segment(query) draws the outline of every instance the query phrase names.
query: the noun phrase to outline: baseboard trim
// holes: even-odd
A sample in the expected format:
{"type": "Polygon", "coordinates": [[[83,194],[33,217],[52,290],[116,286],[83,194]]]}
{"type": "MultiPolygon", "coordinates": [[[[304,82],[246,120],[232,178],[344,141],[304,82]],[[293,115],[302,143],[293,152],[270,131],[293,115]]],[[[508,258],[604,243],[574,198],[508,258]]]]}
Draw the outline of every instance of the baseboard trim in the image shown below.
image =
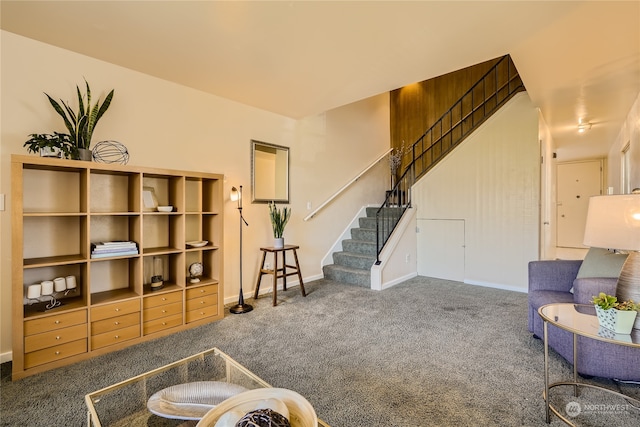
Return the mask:
{"type": "Polygon", "coordinates": [[[463,283],[472,285],[498,289],[511,291],[523,293],[528,293],[528,290],[526,288],[516,287],[508,285],[497,284],[493,283],[470,280],[464,279],[463,283]]]}
{"type": "Polygon", "coordinates": [[[417,272],[412,272],[402,277],[397,278],[388,282],[383,283],[381,289],[382,290],[384,290],[415,277],[417,277],[417,272]]]}
{"type": "MultiPolygon", "coordinates": [[[[261,285],[261,288],[258,294],[259,296],[267,294],[272,292],[272,287],[270,282],[268,286],[261,285]]],[[[304,283],[307,283],[324,278],[325,277],[321,274],[316,275],[303,278],[304,283]]],[[[224,305],[237,303],[238,299],[238,295],[234,297],[228,297],[224,299],[224,305]]],[[[287,280],[287,288],[295,287],[299,286],[299,280],[287,280]]],[[[254,294],[254,290],[249,292],[244,292],[244,298],[246,299],[253,298],[254,294]]],[[[277,287],[278,291],[282,291],[283,289],[282,283],[279,283],[277,287]]]]}
{"type": "Polygon", "coordinates": [[[3,363],[12,361],[12,351],[8,351],[10,352],[0,353],[0,363],[3,363]]]}

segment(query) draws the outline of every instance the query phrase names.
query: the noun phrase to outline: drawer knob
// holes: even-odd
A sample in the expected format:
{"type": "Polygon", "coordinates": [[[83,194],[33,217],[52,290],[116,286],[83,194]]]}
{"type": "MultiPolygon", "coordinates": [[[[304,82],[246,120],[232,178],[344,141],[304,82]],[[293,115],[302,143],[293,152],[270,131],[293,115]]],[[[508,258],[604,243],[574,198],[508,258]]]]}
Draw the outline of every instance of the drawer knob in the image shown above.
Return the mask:
{"type": "Polygon", "coordinates": [[[167,311],[166,310],[162,310],[162,313],[166,313],[167,311]]]}
{"type": "Polygon", "coordinates": [[[118,312],[120,311],[120,308],[116,308],[115,311],[118,312]]]}
{"type": "Polygon", "coordinates": [[[56,351],[55,354],[56,355],[60,355],[60,351],[56,351]]]}
{"type": "Polygon", "coordinates": [[[113,338],[118,339],[119,339],[119,335],[117,335],[113,338]]]}
{"type": "Polygon", "coordinates": [[[60,336],[56,336],[55,338],[56,340],[60,340],[61,337],[60,336]]]}
{"type": "Polygon", "coordinates": [[[165,326],[166,326],[166,322],[162,322],[162,325],[165,326]]]}
{"type": "Polygon", "coordinates": [[[57,320],[53,323],[58,324],[61,322],[58,320],[57,320]]]}
{"type": "Polygon", "coordinates": [[[202,315],[206,314],[204,312],[200,312],[201,316],[202,315]]]}
{"type": "Polygon", "coordinates": [[[119,325],[121,323],[117,321],[113,323],[116,325],[119,325]]]}
{"type": "Polygon", "coordinates": [[[162,300],[165,301],[168,299],[164,297],[163,296],[162,300]]]}
{"type": "Polygon", "coordinates": [[[202,289],[201,288],[200,292],[203,293],[206,291],[202,289]]]}
{"type": "Polygon", "coordinates": [[[205,304],[205,301],[201,301],[200,304],[205,304]]]}

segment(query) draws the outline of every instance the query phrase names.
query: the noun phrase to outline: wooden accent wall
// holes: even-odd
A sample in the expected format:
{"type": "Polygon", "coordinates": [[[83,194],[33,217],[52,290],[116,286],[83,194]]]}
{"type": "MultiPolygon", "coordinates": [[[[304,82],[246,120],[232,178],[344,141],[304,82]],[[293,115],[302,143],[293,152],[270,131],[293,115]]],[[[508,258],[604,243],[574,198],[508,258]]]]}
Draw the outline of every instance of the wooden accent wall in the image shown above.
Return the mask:
{"type": "MultiPolygon", "coordinates": [[[[431,79],[416,83],[391,91],[390,96],[390,139],[392,148],[400,148],[404,142],[405,149],[409,149],[417,140],[428,129],[486,73],[493,66],[502,58],[496,58],[488,61],[431,79]]],[[[406,166],[407,161],[403,161],[402,169],[406,166]]]]}

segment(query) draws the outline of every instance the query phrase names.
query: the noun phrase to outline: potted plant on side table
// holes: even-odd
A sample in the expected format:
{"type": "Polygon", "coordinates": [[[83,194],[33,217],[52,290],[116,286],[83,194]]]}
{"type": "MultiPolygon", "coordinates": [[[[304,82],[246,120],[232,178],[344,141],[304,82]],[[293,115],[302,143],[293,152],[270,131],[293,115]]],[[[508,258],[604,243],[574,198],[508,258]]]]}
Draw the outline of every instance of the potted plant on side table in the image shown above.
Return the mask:
{"type": "Polygon", "coordinates": [[[634,324],[635,319],[640,309],[640,304],[636,304],[632,300],[620,302],[617,301],[617,297],[605,294],[604,292],[600,292],[598,296],[593,296],[592,302],[594,303],[600,326],[608,329],[620,334],[630,334],[634,324]]]}
{"type": "Polygon", "coordinates": [[[291,212],[291,208],[284,207],[282,210],[277,208],[276,204],[272,200],[269,204],[270,217],[274,236],[274,248],[278,249],[282,249],[284,246],[284,240],[283,235],[284,229],[287,223],[290,218],[291,212]]]}
{"type": "Polygon", "coordinates": [[[102,103],[98,100],[95,105],[91,106],[91,92],[89,84],[85,79],[86,89],[86,94],[82,94],[77,85],[78,111],[74,112],[69,103],[61,100],[59,103],[46,93],[47,98],[54,109],[62,118],[69,133],[63,134],[56,132],[52,134],[31,134],[29,140],[23,145],[28,148],[28,152],[35,152],[48,153],[50,148],[54,150],[54,154],[59,151],[68,158],[91,161],[92,155],[90,148],[91,140],[95,127],[110,105],[115,91],[111,90],[102,103]]]}

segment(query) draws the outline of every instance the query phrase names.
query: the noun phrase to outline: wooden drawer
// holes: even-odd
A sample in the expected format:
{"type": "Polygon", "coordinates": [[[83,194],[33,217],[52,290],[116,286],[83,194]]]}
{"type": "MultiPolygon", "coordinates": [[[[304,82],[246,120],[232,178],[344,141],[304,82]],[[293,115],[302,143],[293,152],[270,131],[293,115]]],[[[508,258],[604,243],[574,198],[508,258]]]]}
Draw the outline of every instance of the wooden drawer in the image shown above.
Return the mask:
{"type": "Polygon", "coordinates": [[[32,320],[28,320],[24,322],[24,333],[26,336],[45,332],[80,324],[86,324],[87,320],[87,310],[81,310],[68,313],[64,313],[32,320]]]}
{"type": "Polygon", "coordinates": [[[182,311],[181,313],[170,316],[161,318],[146,322],[143,325],[143,331],[144,335],[147,335],[170,328],[182,325],[182,311]]]}
{"type": "Polygon", "coordinates": [[[165,294],[155,296],[145,297],[143,300],[143,308],[146,309],[159,306],[182,301],[182,291],[178,291],[165,294]]]}
{"type": "Polygon", "coordinates": [[[24,342],[25,346],[23,350],[27,353],[79,340],[87,337],[87,327],[86,323],[77,325],[52,331],[34,335],[26,336],[24,342]]]}
{"type": "Polygon", "coordinates": [[[217,305],[217,295],[210,295],[206,296],[187,300],[186,303],[186,310],[189,311],[195,310],[201,308],[217,305]]]}
{"type": "Polygon", "coordinates": [[[82,339],[78,340],[56,346],[28,353],[25,354],[24,362],[25,368],[29,368],[51,362],[55,361],[75,355],[87,352],[87,339],[82,339]]]}
{"type": "Polygon", "coordinates": [[[186,316],[186,323],[188,323],[209,317],[214,316],[218,314],[218,310],[217,305],[213,306],[208,306],[195,310],[187,311],[186,316]]]}
{"type": "Polygon", "coordinates": [[[110,318],[94,322],[91,323],[91,335],[93,336],[111,331],[118,330],[127,327],[140,324],[140,313],[138,312],[128,314],[124,315],[110,318]]]}
{"type": "Polygon", "coordinates": [[[210,285],[187,289],[186,292],[186,299],[191,299],[196,298],[202,296],[206,296],[210,295],[217,294],[218,290],[218,284],[214,285],[210,285]]]}
{"type": "Polygon", "coordinates": [[[145,322],[156,319],[173,315],[178,314],[182,315],[182,300],[171,304],[155,307],[144,310],[144,320],[145,322]]]}
{"type": "Polygon", "coordinates": [[[140,337],[140,325],[136,325],[113,331],[97,335],[91,337],[91,344],[92,350],[98,349],[107,346],[115,344],[135,338],[140,337]]]}
{"type": "Polygon", "coordinates": [[[92,322],[131,313],[140,311],[140,299],[133,299],[135,300],[130,300],[113,303],[107,305],[91,308],[91,320],[92,322]]]}

